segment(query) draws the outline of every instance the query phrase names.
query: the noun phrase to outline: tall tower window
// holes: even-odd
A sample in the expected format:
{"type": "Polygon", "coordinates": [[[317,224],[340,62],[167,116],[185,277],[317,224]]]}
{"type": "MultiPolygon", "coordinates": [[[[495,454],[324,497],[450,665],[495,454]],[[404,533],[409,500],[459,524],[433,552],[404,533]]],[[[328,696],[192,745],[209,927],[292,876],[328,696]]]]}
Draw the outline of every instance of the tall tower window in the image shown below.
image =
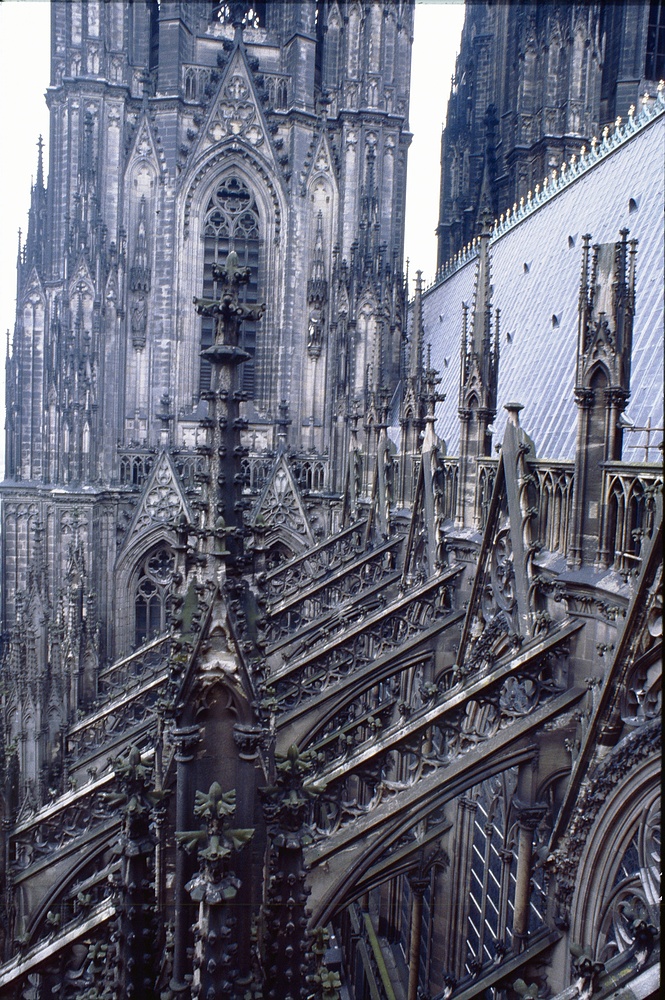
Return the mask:
{"type": "Polygon", "coordinates": [[[665,3],[661,0],[651,0],[650,6],[646,48],[645,77],[650,80],[659,80],[665,76],[665,3]]]}
{"type": "Polygon", "coordinates": [[[166,631],[169,606],[169,591],[174,570],[174,555],[169,546],[161,545],[146,556],[139,569],[135,595],[135,648],[140,646],[166,631]]]}
{"type": "MultiPolygon", "coordinates": [[[[204,225],[204,262],[203,297],[216,298],[219,293],[212,276],[213,263],[223,262],[230,250],[236,250],[240,265],[250,267],[250,282],[240,288],[240,302],[249,305],[259,302],[259,214],[255,199],[248,187],[239,177],[231,175],[219,183],[207,207],[204,225]]],[[[255,388],[255,360],[257,323],[246,321],[242,326],[241,345],[251,356],[242,369],[243,389],[253,397],[255,388]]],[[[209,347],[214,341],[214,320],[204,316],[201,327],[201,348],[209,347]]],[[[210,388],[211,369],[209,363],[202,358],[200,370],[200,391],[210,388]]]]}

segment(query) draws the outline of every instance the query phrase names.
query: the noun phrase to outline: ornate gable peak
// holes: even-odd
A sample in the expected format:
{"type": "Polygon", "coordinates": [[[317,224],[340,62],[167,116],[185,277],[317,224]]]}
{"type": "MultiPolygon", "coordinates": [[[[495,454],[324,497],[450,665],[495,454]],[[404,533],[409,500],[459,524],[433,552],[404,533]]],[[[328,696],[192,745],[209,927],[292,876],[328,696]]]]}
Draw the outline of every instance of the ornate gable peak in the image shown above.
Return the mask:
{"type": "Polygon", "coordinates": [[[139,116],[133,140],[130,145],[128,153],[128,162],[143,159],[148,159],[155,165],[160,172],[166,169],[164,158],[154,127],[145,109],[139,116]]]}
{"type": "Polygon", "coordinates": [[[319,135],[314,137],[307,156],[302,174],[303,188],[317,176],[326,176],[331,182],[335,187],[337,183],[336,172],[336,160],[327,134],[324,129],[319,135]]]}
{"type": "Polygon", "coordinates": [[[152,529],[160,526],[173,528],[179,519],[184,515],[188,522],[193,522],[194,518],[184,493],[181,482],[168,452],[162,451],[158,456],[144,489],[124,542],[123,549],[127,548],[137,536],[147,533],[152,529]]]}
{"type": "Polygon", "coordinates": [[[115,265],[110,268],[105,288],[105,298],[108,303],[117,305],[119,297],[118,279],[117,272],[117,266],[115,265]]]}
{"type": "Polygon", "coordinates": [[[270,159],[275,161],[271,144],[268,140],[268,127],[243,46],[238,45],[232,55],[220,82],[217,92],[210,105],[206,119],[201,128],[201,135],[195,151],[195,159],[212,147],[220,143],[242,144],[255,150],[259,150],[270,159]]]}
{"type": "Polygon", "coordinates": [[[23,287],[23,291],[22,300],[24,301],[31,297],[39,296],[40,298],[45,299],[44,287],[40,276],[34,264],[31,267],[23,287]]]}
{"type": "Polygon", "coordinates": [[[272,533],[278,534],[283,531],[301,544],[303,548],[316,542],[298,485],[289,464],[286,452],[280,448],[271,473],[259,498],[251,519],[251,525],[256,525],[260,517],[263,521],[269,541],[272,533]]]}
{"type": "Polygon", "coordinates": [[[340,28],[343,22],[343,18],[337,0],[334,0],[330,5],[328,13],[328,27],[335,27],[340,28]]]}
{"type": "Polygon", "coordinates": [[[89,286],[92,292],[94,288],[94,284],[92,274],[87,257],[83,251],[80,251],[69,284],[69,297],[73,296],[76,291],[80,289],[80,285],[83,283],[89,286]]]}

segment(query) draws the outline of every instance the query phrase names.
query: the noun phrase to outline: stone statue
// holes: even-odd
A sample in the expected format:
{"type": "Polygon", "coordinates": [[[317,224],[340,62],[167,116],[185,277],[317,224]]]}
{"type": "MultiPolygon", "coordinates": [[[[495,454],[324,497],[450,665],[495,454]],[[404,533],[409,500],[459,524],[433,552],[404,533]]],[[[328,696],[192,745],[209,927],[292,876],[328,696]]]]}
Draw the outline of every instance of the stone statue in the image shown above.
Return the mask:
{"type": "Polygon", "coordinates": [[[133,343],[135,347],[141,347],[145,346],[146,338],[147,314],[147,307],[144,295],[140,294],[136,299],[131,311],[131,326],[133,343]]]}

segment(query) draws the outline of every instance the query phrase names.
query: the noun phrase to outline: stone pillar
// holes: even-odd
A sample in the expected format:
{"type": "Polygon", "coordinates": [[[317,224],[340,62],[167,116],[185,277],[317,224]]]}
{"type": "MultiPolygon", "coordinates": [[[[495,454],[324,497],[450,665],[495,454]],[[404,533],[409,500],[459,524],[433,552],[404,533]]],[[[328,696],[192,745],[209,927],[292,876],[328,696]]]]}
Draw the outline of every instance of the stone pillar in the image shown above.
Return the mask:
{"type": "Polygon", "coordinates": [[[467,468],[468,456],[469,423],[471,418],[471,410],[460,408],[458,412],[460,421],[460,447],[458,481],[457,500],[455,522],[455,527],[465,527],[465,512],[467,505],[467,486],[469,477],[467,468]]]}
{"type": "MultiPolygon", "coordinates": [[[[254,812],[256,776],[256,771],[259,761],[259,749],[263,734],[262,727],[251,724],[236,723],[233,728],[234,741],[238,751],[238,760],[236,766],[236,803],[235,818],[240,828],[253,828],[255,824],[254,812]]],[[[241,977],[249,975],[251,970],[251,930],[253,903],[261,901],[255,898],[251,849],[239,853],[234,863],[234,867],[241,882],[240,894],[243,905],[236,907],[238,926],[237,941],[239,942],[238,959],[238,970],[241,977]]]]}
{"type": "Polygon", "coordinates": [[[570,519],[570,541],[567,556],[568,565],[572,568],[579,568],[582,563],[584,512],[584,492],[586,443],[588,436],[589,413],[593,403],[593,391],[585,388],[575,389],[575,397],[579,412],[578,417],[573,490],[570,519]]]}
{"type": "Polygon", "coordinates": [[[512,848],[500,848],[498,852],[502,862],[502,870],[499,900],[499,915],[498,936],[499,940],[505,944],[508,918],[509,891],[510,883],[510,871],[514,857],[512,848]]]}
{"type": "Polygon", "coordinates": [[[535,830],[544,814],[544,807],[518,806],[518,842],[517,865],[513,925],[513,938],[516,951],[520,952],[524,950],[528,936],[530,897],[530,889],[533,837],[535,830]]]}
{"type": "Polygon", "coordinates": [[[474,826],[477,804],[474,799],[464,796],[459,800],[457,833],[456,838],[454,880],[451,894],[450,931],[450,940],[448,962],[448,969],[457,979],[461,978],[464,966],[466,943],[466,924],[471,877],[471,867],[474,826]]]}
{"type": "MultiPolygon", "coordinates": [[[[614,387],[605,390],[606,418],[607,433],[606,438],[606,456],[609,461],[621,461],[623,432],[618,420],[625,409],[629,394],[623,389],[614,387]]],[[[610,537],[610,530],[613,526],[609,524],[608,513],[608,496],[606,490],[606,478],[603,474],[603,481],[601,489],[599,518],[601,526],[599,533],[599,543],[596,561],[599,568],[606,569],[610,564],[614,554],[614,539],[610,537]]]]}
{"type": "MultiPolygon", "coordinates": [[[[175,858],[174,903],[175,918],[174,939],[173,972],[170,987],[175,994],[183,993],[190,988],[185,980],[185,974],[189,967],[187,959],[187,936],[188,930],[193,921],[189,912],[189,897],[185,890],[185,886],[190,874],[191,863],[182,848],[177,848],[175,858]]],[[[190,827],[194,790],[192,763],[195,759],[201,736],[199,727],[195,725],[176,729],[172,732],[175,746],[175,759],[177,764],[176,783],[176,831],[184,831],[190,827]]]]}
{"type": "Polygon", "coordinates": [[[423,897],[430,883],[430,876],[421,876],[418,872],[407,877],[412,896],[409,960],[408,964],[409,972],[407,995],[407,1000],[417,1000],[419,979],[420,954],[422,941],[422,919],[423,897]]]}

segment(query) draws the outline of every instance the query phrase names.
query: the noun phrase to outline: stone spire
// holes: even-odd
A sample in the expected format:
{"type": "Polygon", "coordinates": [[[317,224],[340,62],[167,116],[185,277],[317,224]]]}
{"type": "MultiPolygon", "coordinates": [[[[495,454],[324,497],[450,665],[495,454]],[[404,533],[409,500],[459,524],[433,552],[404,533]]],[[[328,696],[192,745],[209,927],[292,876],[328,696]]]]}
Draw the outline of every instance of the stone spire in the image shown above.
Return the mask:
{"type": "Polygon", "coordinates": [[[26,274],[33,265],[41,272],[44,259],[46,211],[46,190],[44,184],[43,157],[43,142],[41,134],[38,140],[38,159],[36,180],[32,188],[27,237],[22,258],[26,274]]]}
{"type": "Polygon", "coordinates": [[[232,818],[235,812],[236,796],[235,789],[225,793],[217,782],[213,782],[207,793],[197,791],[194,815],[205,823],[203,829],[196,831],[178,832],[176,836],[182,848],[188,851],[198,848],[199,870],[187,884],[186,888],[194,903],[198,904],[198,918],[196,926],[196,949],[192,996],[209,997],[232,997],[233,982],[238,978],[236,929],[237,919],[232,912],[241,882],[232,869],[235,854],[253,837],[254,829],[232,827],[232,818]]]}
{"type": "MultiPolygon", "coordinates": [[[[470,338],[468,334],[467,314],[465,309],[462,339],[462,367],[460,383],[460,409],[476,406],[482,413],[485,427],[491,423],[496,413],[496,399],[498,379],[499,344],[499,309],[494,315],[494,331],[492,331],[492,295],[489,244],[489,227],[486,220],[479,241],[479,253],[475,284],[474,300],[471,319],[470,338]]],[[[490,454],[490,441],[481,442],[483,449],[482,454],[490,454]]]]}
{"type": "Polygon", "coordinates": [[[200,315],[213,317],[215,324],[215,341],[201,354],[212,364],[213,374],[210,389],[201,395],[209,402],[208,417],[200,423],[200,449],[209,457],[209,473],[204,488],[204,519],[203,536],[208,539],[207,551],[222,557],[239,573],[244,565],[243,542],[243,502],[240,495],[242,476],[239,465],[241,458],[248,453],[248,448],[241,444],[240,432],[247,424],[246,418],[240,416],[239,404],[248,397],[239,389],[238,367],[251,356],[239,346],[239,334],[241,323],[246,320],[259,320],[263,314],[265,305],[250,307],[240,305],[239,288],[250,281],[250,268],[239,266],[237,252],[230,251],[223,265],[213,264],[212,277],[221,287],[220,299],[193,298],[196,310],[200,315]]]}
{"type": "Polygon", "coordinates": [[[323,344],[323,335],[325,318],[324,313],[328,292],[324,257],[323,234],[323,216],[320,210],[317,217],[314,252],[307,289],[307,293],[309,309],[309,320],[307,342],[307,352],[312,359],[320,357],[323,344]]]}
{"type": "Polygon", "coordinates": [[[416,280],[413,309],[412,328],[409,374],[410,378],[417,380],[422,373],[423,365],[423,346],[424,334],[422,308],[422,270],[417,270],[416,275],[416,280]]]}
{"type": "Polygon", "coordinates": [[[478,458],[491,456],[492,443],[492,422],[496,416],[499,360],[499,309],[494,313],[494,327],[492,331],[492,294],[489,243],[490,237],[488,220],[486,218],[479,239],[479,252],[470,330],[467,305],[463,304],[459,401],[458,412],[460,419],[460,476],[456,519],[460,526],[473,508],[473,498],[475,487],[475,462],[478,458]]]}
{"type": "Polygon", "coordinates": [[[604,462],[621,460],[623,431],[620,418],[629,400],[635,285],[635,263],[638,240],[628,240],[628,229],[622,229],[618,242],[590,246],[591,235],[583,235],[582,263],[579,300],[578,345],[574,396],[578,407],[578,445],[576,456],[569,563],[574,566],[594,561],[603,568],[609,564],[611,543],[606,519],[598,546],[601,505],[599,468],[604,462]]]}

